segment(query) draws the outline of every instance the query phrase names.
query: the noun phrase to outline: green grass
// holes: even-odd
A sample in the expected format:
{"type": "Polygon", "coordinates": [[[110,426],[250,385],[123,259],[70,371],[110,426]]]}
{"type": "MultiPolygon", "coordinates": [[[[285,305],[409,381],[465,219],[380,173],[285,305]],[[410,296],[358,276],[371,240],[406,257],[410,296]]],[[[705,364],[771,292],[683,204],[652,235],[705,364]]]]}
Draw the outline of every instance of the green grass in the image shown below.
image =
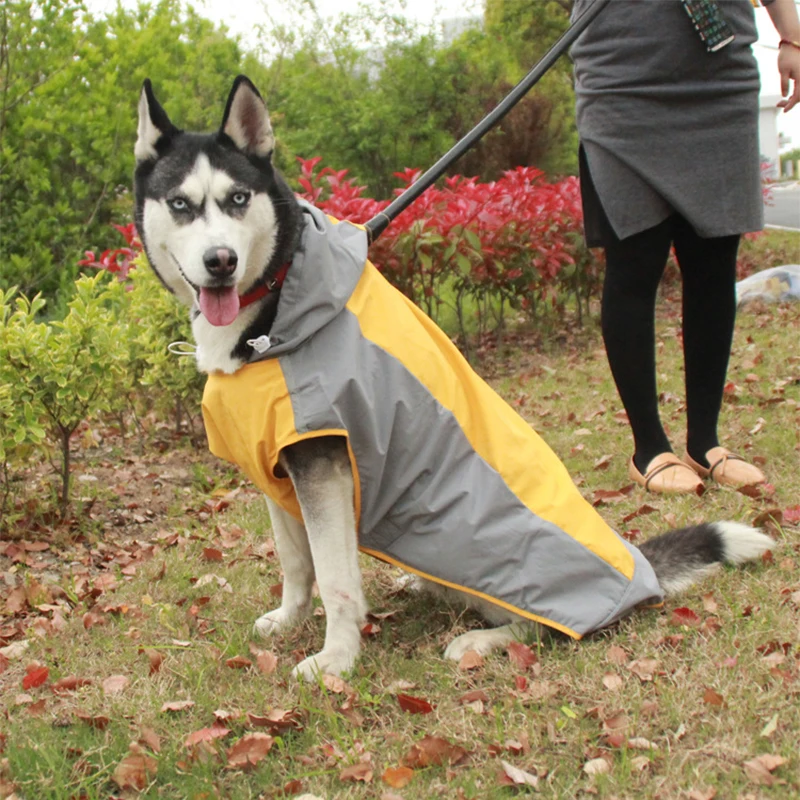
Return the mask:
{"type": "MultiPolygon", "coordinates": [[[[577,644],[556,635],[531,644],[540,658],[522,690],[515,683],[520,673],[503,653],[487,657],[483,667],[467,674],[441,658],[450,637],[479,623],[476,617],[427,598],[393,591],[394,570],[365,558],[362,563],[366,590],[373,609],[395,614],[379,621],[381,632],[364,640],[362,657],[348,681],[357,716],[340,711],[347,695],[296,683],[289,674],[295,660],[322,647],[324,618],[316,617],[260,646],[278,656],[278,669],[270,675],[227,667],[226,659],[250,654],[252,620],[279,602],[269,589],[281,580],[277,558],[264,546],[270,535],[264,504],[253,492],[241,492],[228,510],[205,521],[182,513],[187,503],[198,508],[207,491],[232,485],[229,469],[186,451],[193,499],[172,501],[170,514],[148,530],[182,534],[176,545],[157,544],[132,576],[123,575],[119,553],[135,546],[118,539],[77,543],[61,573],[39,571],[1,559],[7,586],[23,578],[70,587],[89,561],[116,574],[117,589],[76,603],[52,598],[63,610],[65,630],[38,636],[28,630],[29,649],[0,675],[5,780],[24,798],[107,798],[121,793],[110,777],[145,728],[157,732],[161,743],[156,772],[140,796],[150,798],[271,797],[291,780],[321,798],[377,798],[387,791],[404,798],[509,798],[521,792],[499,783],[500,757],[540,777],[539,796],[554,797],[679,798],[714,788],[718,798],[800,797],[798,604],[800,546],[797,526],[772,527],[777,541],[772,563],[722,571],[659,610],[645,610],[577,644]],[[297,709],[305,727],[279,736],[269,754],[250,772],[226,768],[222,753],[250,729],[245,714],[263,715],[274,709],[297,709]],[[424,735],[442,736],[470,752],[464,763],[415,769],[409,786],[394,790],[380,783],[385,769],[397,766],[424,735]],[[45,705],[32,715],[30,701],[19,698],[25,667],[35,661],[50,667],[49,684],[72,673],[93,683],[58,697],[45,686],[24,692],[45,705]],[[193,753],[182,745],[190,733],[211,725],[218,709],[234,713],[229,736],[193,753]],[[652,751],[612,746],[602,725],[621,713],[628,719],[625,738],[640,737],[657,745],[652,751]],[[775,786],[753,783],[743,764],[765,753],[783,757],[786,762],[774,771],[775,786]],[[431,714],[413,715],[400,710],[395,695],[399,690],[429,700],[435,707],[431,714]],[[368,756],[374,772],[371,782],[341,782],[340,771],[368,756]],[[670,625],[671,610],[686,605],[704,621],[699,629],[670,625]],[[637,659],[657,659],[654,679],[643,681],[628,668],[637,659]],[[246,533],[233,547],[220,546],[220,527],[242,526],[246,533]],[[482,689],[489,699],[476,711],[458,701],[469,690],[482,689]],[[124,674],[130,681],[119,695],[104,694],[102,680],[124,674]],[[597,756],[608,758],[609,773],[591,777],[582,766],[597,756]],[[89,727],[74,712],[109,717],[105,730],[89,727]],[[196,705],[179,713],[160,712],[163,703],[190,699],[196,705]],[[164,655],[160,670],[151,675],[145,647],[164,655]],[[106,623],[84,628],[83,616],[91,607],[106,623]],[[197,582],[208,574],[224,579],[232,591],[197,582]],[[223,563],[204,560],[203,547],[223,549],[223,563]],[[708,687],[723,697],[724,706],[703,702],[708,687]],[[613,662],[614,647],[623,647],[629,664],[613,662]],[[618,688],[605,687],[609,674],[619,678],[618,688]]],[[[722,443],[748,456],[761,456],[775,494],[761,501],[714,487],[702,497],[654,497],[635,489],[623,502],[598,509],[614,528],[647,537],[668,527],[708,519],[752,520],[767,509],[785,509],[800,502],[800,306],[740,313],[729,373],[734,387],[722,411],[722,443]],[[656,512],[622,521],[646,502],[656,512]]],[[[490,365],[491,381],[552,445],[589,500],[595,490],[624,488],[631,443],[599,339],[590,330],[578,346],[549,347],[545,353],[517,350],[490,365]],[[603,455],[612,456],[605,470],[594,469],[603,455]]],[[[669,301],[659,309],[659,378],[663,418],[678,453],[684,442],[683,378],[676,305],[669,301]]],[[[53,614],[48,608],[24,617],[3,613],[0,631],[53,614]]]]}

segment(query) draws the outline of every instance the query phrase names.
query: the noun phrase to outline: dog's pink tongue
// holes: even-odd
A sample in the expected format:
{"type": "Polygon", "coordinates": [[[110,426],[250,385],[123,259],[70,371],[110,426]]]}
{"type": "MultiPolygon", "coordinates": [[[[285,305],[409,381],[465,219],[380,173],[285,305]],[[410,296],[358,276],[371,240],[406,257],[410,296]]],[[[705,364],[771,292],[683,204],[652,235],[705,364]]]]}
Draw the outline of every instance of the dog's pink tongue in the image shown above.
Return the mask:
{"type": "Polygon", "coordinates": [[[236,319],[240,306],[239,298],[235,287],[226,287],[217,289],[201,288],[199,298],[200,311],[213,326],[226,326],[230,324],[236,319]]]}

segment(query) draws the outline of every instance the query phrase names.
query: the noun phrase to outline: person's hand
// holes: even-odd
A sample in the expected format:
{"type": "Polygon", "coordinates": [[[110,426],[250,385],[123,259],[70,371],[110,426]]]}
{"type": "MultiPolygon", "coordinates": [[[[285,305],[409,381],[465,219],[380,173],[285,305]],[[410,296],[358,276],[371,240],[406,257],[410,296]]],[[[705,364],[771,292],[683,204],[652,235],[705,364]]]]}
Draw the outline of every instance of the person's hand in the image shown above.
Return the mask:
{"type": "Polygon", "coordinates": [[[778,61],[778,66],[781,82],[781,94],[784,98],[776,105],[787,112],[800,103],[800,49],[791,44],[784,44],[779,48],[778,61]]]}

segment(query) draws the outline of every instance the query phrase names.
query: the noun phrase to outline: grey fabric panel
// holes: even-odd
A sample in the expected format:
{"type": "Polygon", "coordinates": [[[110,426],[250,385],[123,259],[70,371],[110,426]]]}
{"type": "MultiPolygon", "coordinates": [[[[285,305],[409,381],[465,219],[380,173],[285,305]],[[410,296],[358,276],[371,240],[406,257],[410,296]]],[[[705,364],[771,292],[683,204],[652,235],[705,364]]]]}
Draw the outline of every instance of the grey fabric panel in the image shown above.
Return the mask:
{"type": "Polygon", "coordinates": [[[302,433],[325,428],[347,428],[358,466],[362,497],[360,543],[432,576],[485,593],[508,604],[556,622],[582,634],[607,624],[639,603],[661,594],[650,565],[633,549],[638,566],[631,582],[558,528],[534,515],[512,494],[499,474],[476,455],[456,420],[400,362],[361,336],[357,320],[347,309],[301,349],[282,358],[292,397],[296,429],[302,433]]]}
{"type": "MultiPolygon", "coordinates": [[[[722,9],[737,38],[718,53],[708,54],[678,0],[613,0],[574,44],[571,54],[575,62],[577,126],[591,173],[604,210],[618,237],[624,238],[658,224],[673,210],[683,215],[702,236],[721,236],[759,229],[763,224],[758,135],[758,69],[750,47],[757,37],[751,0],[720,0],[722,9]]],[[[581,14],[591,0],[576,0],[574,16],[581,14]]]]}
{"type": "Polygon", "coordinates": [[[298,347],[344,308],[358,282],[367,259],[368,244],[366,232],[347,222],[332,225],[323,212],[302,200],[298,200],[304,212],[305,225],[300,250],[296,253],[281,290],[278,312],[270,333],[271,348],[261,356],[254,354],[251,361],[277,357],[298,347]]]}

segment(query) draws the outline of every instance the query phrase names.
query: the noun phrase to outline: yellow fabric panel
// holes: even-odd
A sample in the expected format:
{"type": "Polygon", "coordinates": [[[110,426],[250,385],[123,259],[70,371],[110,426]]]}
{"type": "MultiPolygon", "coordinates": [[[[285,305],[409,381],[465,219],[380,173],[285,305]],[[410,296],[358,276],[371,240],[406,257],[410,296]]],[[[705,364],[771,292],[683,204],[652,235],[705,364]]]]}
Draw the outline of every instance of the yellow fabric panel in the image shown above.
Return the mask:
{"type": "MultiPolygon", "coordinates": [[[[243,366],[234,374],[214,373],[209,376],[204,390],[202,409],[210,450],[216,456],[239,466],[256,486],[296,519],[303,519],[292,481],[287,477],[277,477],[275,472],[281,450],[292,444],[306,439],[330,435],[347,437],[347,431],[342,429],[318,430],[302,434],[296,432],[291,401],[279,359],[270,359],[243,366]]],[[[354,456],[348,440],[348,449],[354,477],[356,522],[360,517],[361,497],[359,477],[354,456]]]]}
{"type": "Polygon", "coordinates": [[[633,577],[634,559],[625,546],[578,491],[566,469],[549,447],[521,417],[475,373],[446,335],[417,307],[395,289],[369,263],[346,307],[359,319],[363,336],[403,363],[432,394],[440,405],[452,412],[477,454],[501,475],[510,489],[532,512],[563,530],[629,579],[633,577]]]}

